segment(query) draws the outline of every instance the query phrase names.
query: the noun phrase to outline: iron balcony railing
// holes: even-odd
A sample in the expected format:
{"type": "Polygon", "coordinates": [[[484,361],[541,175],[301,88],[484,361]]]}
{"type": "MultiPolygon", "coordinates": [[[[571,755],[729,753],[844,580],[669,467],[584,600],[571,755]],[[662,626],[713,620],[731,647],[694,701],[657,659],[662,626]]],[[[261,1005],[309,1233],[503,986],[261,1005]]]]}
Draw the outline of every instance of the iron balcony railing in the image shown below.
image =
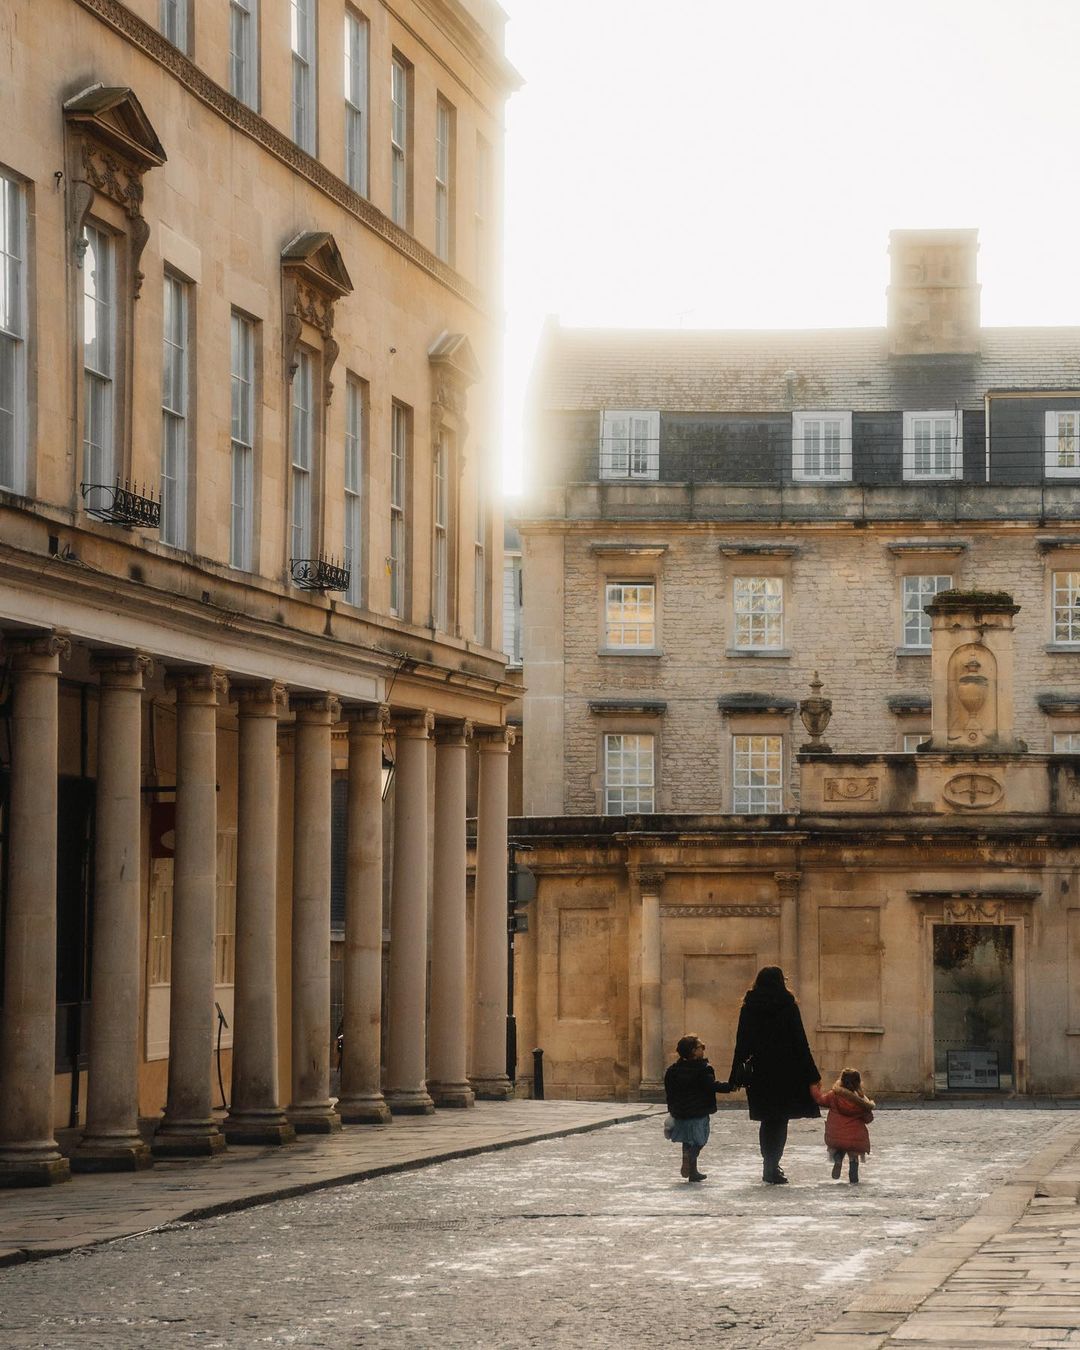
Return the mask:
{"type": "Polygon", "coordinates": [[[131,482],[126,480],[122,486],[118,478],[113,484],[80,483],[80,489],[85,502],[86,513],[101,520],[130,527],[152,529],[159,528],[161,517],[161,501],[154,498],[152,489],[148,496],[143,484],[141,492],[137,492],[131,482]]]}

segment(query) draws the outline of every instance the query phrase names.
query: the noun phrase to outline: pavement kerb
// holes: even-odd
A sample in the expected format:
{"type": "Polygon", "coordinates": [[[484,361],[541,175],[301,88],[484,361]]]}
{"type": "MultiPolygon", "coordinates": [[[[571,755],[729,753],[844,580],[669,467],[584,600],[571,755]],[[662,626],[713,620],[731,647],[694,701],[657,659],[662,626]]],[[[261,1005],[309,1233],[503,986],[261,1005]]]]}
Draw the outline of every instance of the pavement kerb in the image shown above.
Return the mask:
{"type": "Polygon", "coordinates": [[[578,1125],[557,1127],[468,1146],[448,1149],[380,1165],[357,1169],[296,1184],[239,1194],[207,1206],[198,1206],[173,1214],[158,1224],[81,1241],[29,1248],[0,1249],[0,1268],[38,1261],[161,1231],[176,1224],[198,1222],[219,1216],[387,1175],[422,1169],[443,1163],[539,1142],[597,1131],[615,1125],[648,1118],[666,1110],[661,1106],[643,1110],[636,1111],[578,1125]]]}
{"type": "Polygon", "coordinates": [[[1080,1120],[1069,1122],[1051,1142],[1031,1157],[1009,1180],[990,1194],[973,1216],[956,1228],[920,1246],[881,1279],[851,1301],[843,1315],[805,1344],[805,1350],[875,1350],[888,1344],[891,1334],[987,1242],[1011,1229],[1037,1195],[1076,1194],[1080,1183],[1080,1120]],[[1072,1174],[1076,1182],[1069,1191],[1060,1170],[1067,1159],[1073,1163],[1072,1174]]]}

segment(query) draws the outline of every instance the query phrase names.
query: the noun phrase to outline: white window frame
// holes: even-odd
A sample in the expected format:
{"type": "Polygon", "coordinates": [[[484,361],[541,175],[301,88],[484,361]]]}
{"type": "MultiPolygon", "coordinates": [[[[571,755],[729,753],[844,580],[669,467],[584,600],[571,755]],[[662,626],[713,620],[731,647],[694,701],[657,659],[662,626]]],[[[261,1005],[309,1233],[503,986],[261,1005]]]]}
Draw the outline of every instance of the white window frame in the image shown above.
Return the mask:
{"type": "Polygon", "coordinates": [[[1049,478],[1080,478],[1080,410],[1048,410],[1045,414],[1045,476],[1049,478]],[[1060,462],[1063,454],[1069,462],[1064,464],[1060,462]],[[1067,429],[1063,432],[1062,421],[1067,421],[1067,429]],[[1066,448],[1062,449],[1063,440],[1066,448]]]}
{"type": "Polygon", "coordinates": [[[903,733],[902,738],[902,748],[904,753],[912,753],[916,752],[919,745],[930,742],[931,736],[931,731],[922,731],[924,732],[907,733],[903,733]]]}
{"type": "Polygon", "coordinates": [[[600,441],[600,479],[628,479],[655,480],[659,479],[659,431],[660,415],[658,411],[626,410],[604,410],[601,414],[600,441]]]}
{"type": "Polygon", "coordinates": [[[310,351],[301,347],[297,351],[297,367],[292,381],[290,453],[291,466],[290,561],[310,560],[314,557],[313,484],[317,437],[317,421],[315,399],[315,355],[310,351]]]}
{"type": "Polygon", "coordinates": [[[188,544],[187,504],[190,454],[191,322],[192,287],[184,279],[166,271],[163,284],[162,428],[160,490],[161,511],[160,540],[176,548],[186,548],[188,544]]]}
{"type": "Polygon", "coordinates": [[[930,651],[932,645],[930,617],[925,612],[924,605],[942,591],[953,587],[954,582],[951,574],[930,573],[913,573],[900,576],[901,636],[901,647],[913,651],[930,651]],[[916,641],[910,640],[909,626],[913,621],[917,626],[916,641]],[[925,583],[934,583],[932,588],[925,583]],[[917,604],[920,599],[923,603],[917,604]]]}
{"type": "Polygon", "coordinates": [[[392,406],[390,496],[390,549],[387,559],[389,578],[389,611],[395,617],[403,617],[405,605],[405,559],[407,519],[406,515],[409,436],[409,411],[404,405],[394,402],[392,406]]]}
{"type": "Polygon", "coordinates": [[[492,194],[491,168],[493,160],[490,143],[479,133],[476,140],[475,188],[474,207],[474,275],[476,283],[483,286],[488,274],[489,226],[492,194]]]}
{"type": "Polygon", "coordinates": [[[348,603],[359,606],[363,600],[362,550],[363,494],[365,450],[363,438],[365,420],[364,389],[360,381],[351,377],[346,382],[344,458],[344,534],[343,561],[350,574],[349,583],[344,598],[348,603]]]}
{"type": "Polygon", "coordinates": [[[440,96],[436,103],[435,168],[434,182],[435,194],[435,253],[442,261],[451,262],[453,255],[453,185],[452,178],[453,156],[454,108],[440,96]]]}
{"type": "Polygon", "coordinates": [[[364,196],[368,195],[369,60],[370,36],[368,20],[348,6],[345,11],[344,30],[344,64],[345,178],[350,187],[364,196]]]}
{"type": "Polygon", "coordinates": [[[28,416],[27,349],[28,327],[27,286],[27,224],[26,191],[23,182],[0,172],[0,488],[23,495],[27,488],[27,428],[28,416]]]}
{"type": "Polygon", "coordinates": [[[1070,732],[1054,732],[1052,736],[1052,752],[1058,754],[1062,753],[1069,754],[1080,754],[1080,731],[1072,731],[1070,732]]]}
{"type": "Polygon", "coordinates": [[[179,50],[185,53],[189,51],[190,18],[189,13],[189,0],[159,0],[159,26],[163,36],[179,50]]]}
{"type": "Polygon", "coordinates": [[[792,478],[797,481],[818,482],[849,482],[852,476],[852,411],[800,410],[792,413],[792,478]],[[835,427],[835,465],[826,469],[823,464],[825,455],[824,442],[827,427],[835,427]]]}
{"type": "Polygon", "coordinates": [[[317,145],[317,126],[316,107],[317,97],[315,0],[290,0],[290,26],[292,82],[292,134],[294,142],[303,150],[310,154],[315,154],[317,145]]]}
{"type": "Polygon", "coordinates": [[[1051,605],[1052,641],[1054,645],[1080,646],[1080,570],[1063,569],[1053,571],[1051,579],[1051,605]]]}
{"type": "Polygon", "coordinates": [[[905,481],[949,481],[963,479],[963,454],[962,411],[916,411],[903,413],[903,477],[905,481]],[[935,458],[935,447],[942,423],[948,424],[945,429],[950,451],[939,464],[918,463],[920,452],[916,441],[923,435],[922,423],[933,423],[931,456],[935,458]]]}
{"type": "Polygon", "coordinates": [[[650,578],[630,579],[623,581],[605,581],[604,649],[615,651],[654,651],[656,647],[656,582],[650,578]],[[633,618],[628,615],[635,612],[647,598],[648,602],[648,617],[633,618]]]}
{"type": "Polygon", "coordinates": [[[774,651],[784,649],[785,621],[785,578],[781,576],[736,576],[732,578],[732,649],[751,651],[774,651]]]}
{"type": "Polygon", "coordinates": [[[760,815],[765,814],[782,814],[784,809],[784,736],[778,733],[740,733],[732,736],[732,805],[734,814],[760,815]]]}
{"type": "Polygon", "coordinates": [[[604,734],[604,815],[651,814],[655,812],[655,736],[650,733],[635,733],[617,732],[604,734]]]}
{"type": "Polygon", "coordinates": [[[409,68],[404,59],[395,53],[391,60],[391,220],[401,228],[408,228],[409,198],[408,134],[409,130],[409,68]]]}
{"type": "Polygon", "coordinates": [[[503,651],[507,658],[508,666],[521,667],[523,661],[522,586],[522,557],[520,553],[504,552],[502,596],[503,600],[503,651]]]}
{"type": "Polygon", "coordinates": [[[257,112],[259,104],[259,0],[229,0],[230,22],[229,71],[230,91],[234,97],[257,112]]]}
{"type": "Polygon", "coordinates": [[[474,621],[473,625],[474,639],[477,643],[485,644],[487,639],[487,553],[486,547],[487,529],[487,505],[482,483],[478,479],[477,485],[474,545],[474,621]]]}
{"type": "Polygon", "coordinates": [[[253,567],[253,535],[255,444],[255,370],[256,336],[255,321],[233,309],[230,335],[231,357],[230,387],[231,395],[231,490],[230,513],[230,566],[240,571],[251,571],[253,567]]]}
{"type": "Polygon", "coordinates": [[[432,623],[435,630],[447,632],[449,601],[449,442],[445,433],[440,433],[437,440],[433,462],[433,533],[432,556],[432,623]]]}
{"type": "Polygon", "coordinates": [[[91,509],[107,505],[110,499],[109,490],[120,477],[117,432],[120,422],[118,406],[118,339],[119,316],[116,237],[97,224],[84,225],[82,338],[83,360],[83,483],[98,485],[103,491],[86,493],[86,508],[91,509]],[[106,329],[102,345],[95,344],[94,358],[88,359],[88,318],[93,313],[95,335],[101,322],[106,329]],[[105,278],[99,279],[93,264],[100,254],[105,278]]]}

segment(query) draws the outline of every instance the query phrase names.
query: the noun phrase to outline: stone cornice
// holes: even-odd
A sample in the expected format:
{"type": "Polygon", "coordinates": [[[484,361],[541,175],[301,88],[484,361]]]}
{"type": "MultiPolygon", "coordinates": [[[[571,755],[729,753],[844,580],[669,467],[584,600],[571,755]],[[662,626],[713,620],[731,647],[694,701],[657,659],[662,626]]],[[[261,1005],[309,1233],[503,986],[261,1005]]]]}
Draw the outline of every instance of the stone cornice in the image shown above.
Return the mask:
{"type": "Polygon", "coordinates": [[[928,539],[920,540],[897,540],[887,543],[886,547],[888,552],[898,556],[929,554],[939,554],[958,555],[967,551],[969,545],[965,540],[949,539],[936,540],[928,539]]]}
{"type": "Polygon", "coordinates": [[[314,186],[396,250],[472,306],[486,314],[489,306],[481,291],[436,256],[333,173],[321,161],[300,149],[293,141],[256,112],[231,95],[152,27],[118,0],[76,0],[81,5],[176,78],[194,97],[314,186]]]}
{"type": "Polygon", "coordinates": [[[590,701],[588,705],[590,713],[601,715],[633,714],[660,717],[667,711],[667,702],[658,700],[632,699],[599,699],[590,701]]]}

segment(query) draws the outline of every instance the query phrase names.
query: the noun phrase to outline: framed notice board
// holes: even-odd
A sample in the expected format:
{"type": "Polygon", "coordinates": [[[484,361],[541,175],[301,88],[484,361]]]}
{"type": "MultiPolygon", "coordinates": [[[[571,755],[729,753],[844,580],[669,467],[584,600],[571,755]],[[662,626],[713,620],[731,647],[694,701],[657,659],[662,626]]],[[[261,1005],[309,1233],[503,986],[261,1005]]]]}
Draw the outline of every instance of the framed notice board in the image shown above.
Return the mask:
{"type": "Polygon", "coordinates": [[[984,1090],[998,1090],[1000,1086],[998,1051],[970,1049],[966,1050],[948,1050],[947,1055],[947,1089],[984,1090]]]}

